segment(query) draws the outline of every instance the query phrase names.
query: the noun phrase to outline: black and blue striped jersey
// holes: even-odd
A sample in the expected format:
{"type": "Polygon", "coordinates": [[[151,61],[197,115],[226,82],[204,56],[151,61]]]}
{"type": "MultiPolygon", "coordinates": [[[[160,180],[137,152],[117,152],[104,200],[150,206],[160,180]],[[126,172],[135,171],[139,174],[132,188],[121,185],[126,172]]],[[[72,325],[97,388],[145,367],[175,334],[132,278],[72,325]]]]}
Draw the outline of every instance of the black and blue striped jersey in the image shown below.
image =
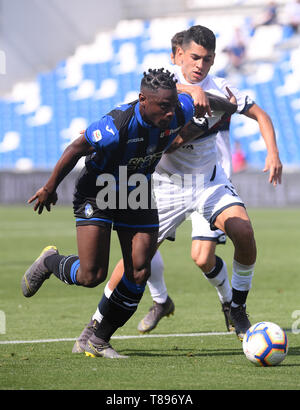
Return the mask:
{"type": "Polygon", "coordinates": [[[182,93],[178,95],[178,104],[176,108],[175,113],[168,129],[163,131],[156,127],[145,122],[141,116],[139,109],[139,102],[137,101],[119,106],[103,117],[89,126],[85,133],[85,138],[96,151],[86,158],[86,168],[96,174],[110,173],[118,180],[119,166],[126,166],[128,175],[135,173],[141,173],[145,175],[149,178],[153,172],[163,153],[171,144],[183,126],[193,118],[194,114],[194,108],[193,99],[187,94],[182,93]]]}

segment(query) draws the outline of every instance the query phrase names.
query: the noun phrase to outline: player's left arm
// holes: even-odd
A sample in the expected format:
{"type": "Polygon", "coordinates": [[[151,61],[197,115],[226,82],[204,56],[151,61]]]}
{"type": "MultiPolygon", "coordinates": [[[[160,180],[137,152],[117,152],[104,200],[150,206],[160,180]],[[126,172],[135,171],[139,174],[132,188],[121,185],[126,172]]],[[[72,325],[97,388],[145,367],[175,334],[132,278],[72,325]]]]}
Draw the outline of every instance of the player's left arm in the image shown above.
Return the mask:
{"type": "Polygon", "coordinates": [[[236,98],[229,88],[227,86],[226,90],[228,94],[228,98],[221,97],[210,93],[206,91],[206,95],[209,101],[211,109],[215,111],[222,111],[227,114],[230,115],[234,114],[237,110],[238,107],[236,98]]]}
{"type": "Polygon", "coordinates": [[[282,164],[280,160],[279,153],[276,141],[276,137],[275,132],[272,121],[269,115],[260,107],[256,104],[254,104],[243,114],[248,117],[257,121],[258,123],[261,134],[265,142],[267,150],[267,155],[263,172],[269,171],[269,182],[276,186],[278,183],[281,184],[282,174],[282,164]]]}

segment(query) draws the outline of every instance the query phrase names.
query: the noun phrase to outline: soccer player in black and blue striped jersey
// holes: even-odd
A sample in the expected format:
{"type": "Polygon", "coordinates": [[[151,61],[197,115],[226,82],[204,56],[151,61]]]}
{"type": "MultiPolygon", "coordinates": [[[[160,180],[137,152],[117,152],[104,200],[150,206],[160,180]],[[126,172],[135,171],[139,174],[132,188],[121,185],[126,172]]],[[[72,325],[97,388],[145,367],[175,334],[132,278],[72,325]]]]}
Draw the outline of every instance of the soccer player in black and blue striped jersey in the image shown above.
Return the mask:
{"type": "Polygon", "coordinates": [[[48,212],[57,200],[56,190],[59,184],[74,167],[82,156],[86,156],[86,163],[77,181],[74,197],[74,213],[76,218],[78,255],[60,255],[55,245],[45,248],[35,262],[31,265],[23,276],[21,285],[24,296],[29,297],[33,296],[44,282],[52,273],[65,283],[88,287],[94,287],[106,280],[109,258],[111,227],[117,230],[125,265],[123,278],[113,293],[92,347],[92,354],[96,356],[121,357],[109,344],[110,337],[119,327],[124,325],[136,310],[144,291],[146,282],[150,274],[150,262],[156,250],[158,230],[158,214],[152,197],[151,176],[164,151],[170,146],[180,130],[194,115],[194,104],[190,94],[177,94],[176,82],[171,74],[163,69],[147,71],[142,79],[139,99],[135,102],[119,106],[87,128],[86,133],[68,146],[57,163],[47,183],[28,200],[29,204],[35,201],[34,210],[41,214],[45,206],[48,212]]]}

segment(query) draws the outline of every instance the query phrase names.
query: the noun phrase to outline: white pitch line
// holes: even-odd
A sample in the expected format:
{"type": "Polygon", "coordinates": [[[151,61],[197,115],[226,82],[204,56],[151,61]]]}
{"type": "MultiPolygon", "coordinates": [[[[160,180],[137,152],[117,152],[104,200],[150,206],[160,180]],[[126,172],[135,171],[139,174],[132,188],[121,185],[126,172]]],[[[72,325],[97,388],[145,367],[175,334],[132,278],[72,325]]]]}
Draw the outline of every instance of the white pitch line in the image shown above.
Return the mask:
{"type": "MultiPolygon", "coordinates": [[[[118,339],[122,340],[129,339],[156,338],[182,337],[197,337],[216,336],[220,336],[231,335],[235,332],[208,332],[206,333],[198,333],[176,334],[161,334],[139,335],[116,336],[112,336],[112,339],[118,339]]],[[[62,338],[58,339],[50,339],[28,340],[20,340],[4,341],[0,341],[0,345],[17,344],[45,343],[64,342],[75,341],[77,338],[62,338]]]]}

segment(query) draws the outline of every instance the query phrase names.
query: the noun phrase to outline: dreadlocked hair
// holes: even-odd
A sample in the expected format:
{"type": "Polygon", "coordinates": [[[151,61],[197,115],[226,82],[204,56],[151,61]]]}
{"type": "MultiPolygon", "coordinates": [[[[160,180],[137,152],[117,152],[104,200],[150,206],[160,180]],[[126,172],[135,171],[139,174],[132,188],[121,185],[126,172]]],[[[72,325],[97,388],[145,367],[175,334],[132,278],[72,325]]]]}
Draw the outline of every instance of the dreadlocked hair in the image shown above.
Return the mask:
{"type": "Polygon", "coordinates": [[[171,74],[168,70],[164,71],[164,67],[159,69],[149,69],[148,72],[144,72],[144,75],[141,82],[141,87],[147,87],[148,89],[157,90],[160,88],[167,89],[175,89],[177,80],[174,78],[174,74],[171,74]]]}

